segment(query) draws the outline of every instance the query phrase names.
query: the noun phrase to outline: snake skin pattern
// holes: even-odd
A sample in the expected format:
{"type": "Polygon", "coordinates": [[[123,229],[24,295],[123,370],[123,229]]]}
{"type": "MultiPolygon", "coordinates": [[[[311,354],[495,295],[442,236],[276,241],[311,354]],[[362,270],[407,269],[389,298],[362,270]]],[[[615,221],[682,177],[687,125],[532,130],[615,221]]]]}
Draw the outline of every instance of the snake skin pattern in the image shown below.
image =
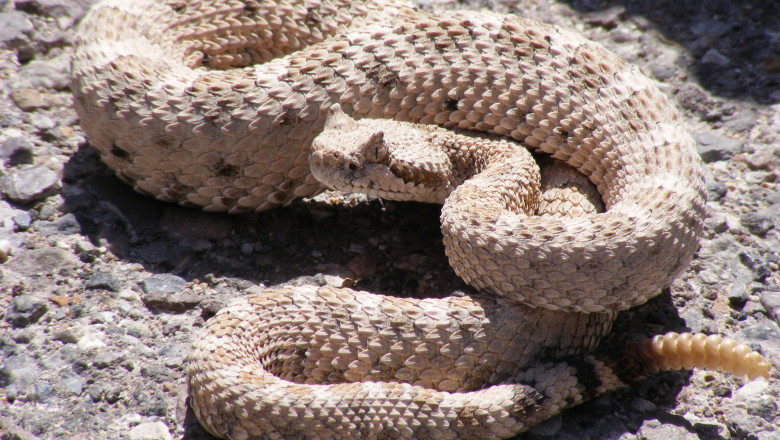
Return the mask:
{"type": "Polygon", "coordinates": [[[214,211],[262,211],[323,190],[308,166],[312,147],[336,103],[350,117],[414,122],[505,137],[578,170],[596,189],[603,207],[593,206],[591,215],[494,216],[478,209],[484,189],[468,182],[444,202],[451,207],[442,223],[452,267],[470,284],[498,297],[403,300],[343,289],[284,287],[253,295],[217,315],[194,344],[188,367],[191,402],[201,423],[213,434],[228,438],[505,438],[588,397],[623,384],[611,367],[591,356],[539,364],[537,357],[573,356],[593,348],[618,311],[646,302],[686,268],[697,248],[705,214],[703,176],[692,138],[665,96],[640,72],[600,46],[573,33],[527,19],[484,12],[424,13],[401,1],[103,0],[81,22],[72,63],[74,104],[87,137],[109,167],[139,191],[164,200],[214,211]]]}

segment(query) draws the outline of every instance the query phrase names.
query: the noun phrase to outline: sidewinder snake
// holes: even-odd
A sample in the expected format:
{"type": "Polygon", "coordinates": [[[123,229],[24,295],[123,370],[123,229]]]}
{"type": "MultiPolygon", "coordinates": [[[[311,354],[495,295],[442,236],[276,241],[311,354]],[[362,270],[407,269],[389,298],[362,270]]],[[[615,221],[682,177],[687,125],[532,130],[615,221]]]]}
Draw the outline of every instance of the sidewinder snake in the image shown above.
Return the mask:
{"type": "MultiPolygon", "coordinates": [[[[246,0],[103,0],[81,22],[72,64],[74,103],[90,143],[122,180],[159,199],[213,211],[262,211],[323,190],[310,169],[312,147],[337,103],[350,118],[415,122],[510,139],[564,163],[586,176],[601,196],[605,212],[577,217],[524,215],[512,195],[497,212],[481,208],[480,184],[467,180],[446,202],[443,227],[448,255],[457,273],[473,286],[493,294],[436,299],[404,299],[334,288],[275,287],[247,297],[217,313],[194,343],[188,366],[191,404],[204,427],[224,438],[506,438],[591,396],[622,385],[620,367],[583,353],[594,348],[618,312],[647,301],[683,272],[697,248],[705,214],[705,195],[700,161],[680,116],[647,77],[601,46],[568,31],[515,16],[472,11],[431,14],[414,9],[403,0],[285,0],[274,2],[246,0]]],[[[729,365],[752,375],[767,374],[768,364],[744,347],[702,336],[680,335],[637,348],[649,369],[729,365]]]]}

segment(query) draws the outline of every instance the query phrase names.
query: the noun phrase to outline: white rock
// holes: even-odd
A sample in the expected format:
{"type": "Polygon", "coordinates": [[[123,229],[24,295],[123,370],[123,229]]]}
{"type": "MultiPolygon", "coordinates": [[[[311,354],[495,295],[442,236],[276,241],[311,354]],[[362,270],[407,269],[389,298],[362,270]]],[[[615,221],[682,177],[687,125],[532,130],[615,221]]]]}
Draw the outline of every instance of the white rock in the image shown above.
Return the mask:
{"type": "Polygon", "coordinates": [[[769,387],[769,382],[764,378],[759,378],[759,379],[751,381],[747,383],[741,387],[734,393],[734,397],[741,400],[745,400],[749,398],[759,397],[766,394],[767,390],[769,387]]]}
{"type": "Polygon", "coordinates": [[[103,333],[88,333],[79,340],[77,347],[82,351],[90,351],[105,347],[107,347],[105,343],[102,339],[103,333]]]}
{"type": "Polygon", "coordinates": [[[158,421],[156,422],[142,423],[131,429],[128,433],[128,440],[172,440],[172,437],[167,426],[162,422],[158,421]]]}

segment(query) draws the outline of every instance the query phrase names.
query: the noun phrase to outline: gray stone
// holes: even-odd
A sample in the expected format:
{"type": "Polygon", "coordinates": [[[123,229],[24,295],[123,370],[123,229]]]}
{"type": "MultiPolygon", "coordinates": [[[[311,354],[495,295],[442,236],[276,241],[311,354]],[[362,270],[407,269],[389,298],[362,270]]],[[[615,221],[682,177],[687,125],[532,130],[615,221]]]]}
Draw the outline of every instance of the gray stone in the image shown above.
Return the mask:
{"type": "Polygon", "coordinates": [[[702,64],[712,64],[716,66],[723,67],[727,66],[731,62],[730,59],[715,49],[711,47],[703,56],[701,60],[702,64]]]}
{"type": "MultiPolygon", "coordinates": [[[[49,131],[55,128],[57,124],[54,120],[46,114],[41,112],[34,112],[29,115],[30,123],[34,126],[39,133],[49,131]]],[[[49,108],[54,107],[57,103],[53,101],[56,99],[54,95],[46,93],[39,93],[40,104],[36,101],[36,105],[28,104],[27,108],[15,99],[15,101],[19,107],[26,111],[33,110],[37,108],[49,108]]],[[[16,96],[13,92],[12,97],[16,96]]]]}
{"type": "Polygon", "coordinates": [[[28,85],[33,88],[51,89],[58,90],[66,90],[70,85],[70,54],[64,51],[63,53],[49,60],[36,60],[32,61],[21,68],[18,73],[19,77],[26,79],[28,85]]]}
{"type": "Polygon", "coordinates": [[[680,88],[676,96],[678,101],[682,107],[691,111],[706,119],[712,119],[718,117],[722,114],[722,108],[721,103],[714,99],[703,89],[697,84],[690,82],[686,82],[680,88]]]}
{"type": "Polygon", "coordinates": [[[26,41],[28,38],[27,34],[33,32],[34,28],[32,23],[23,12],[17,11],[0,12],[0,47],[17,47],[20,41],[26,41]]]}
{"type": "Polygon", "coordinates": [[[90,290],[97,289],[108,290],[114,292],[118,292],[121,287],[121,283],[119,279],[112,274],[104,272],[95,272],[85,284],[85,288],[90,290]]]}
{"type": "MultiPolygon", "coordinates": [[[[56,234],[72,235],[81,233],[81,226],[75,215],[71,213],[67,213],[52,221],[47,221],[41,220],[34,222],[33,226],[36,231],[43,236],[46,237],[56,234]]],[[[44,217],[42,212],[41,217],[44,217]]]]}
{"type": "Polygon", "coordinates": [[[120,322],[120,326],[124,328],[127,335],[129,335],[141,339],[150,337],[153,333],[148,326],[141,322],[134,321],[128,320],[124,320],[120,322]]]}
{"type": "Polygon", "coordinates": [[[764,211],[759,212],[749,212],[740,216],[740,222],[748,231],[757,236],[764,237],[768,231],[774,228],[774,217],[770,212],[764,211]]]}
{"type": "Polygon", "coordinates": [[[168,380],[172,378],[172,371],[168,368],[161,364],[149,364],[142,367],[140,372],[143,377],[149,378],[153,380],[158,382],[162,382],[168,380]]]}
{"type": "Polygon", "coordinates": [[[88,389],[88,394],[90,398],[93,402],[99,402],[103,397],[103,388],[98,384],[92,384],[88,389]]]}
{"type": "Polygon", "coordinates": [[[727,231],[729,227],[726,217],[722,215],[717,214],[713,214],[705,219],[705,223],[706,229],[710,230],[717,234],[720,234],[727,231]]]}
{"type": "Polygon", "coordinates": [[[62,17],[72,17],[76,19],[80,18],[86,11],[88,7],[94,1],[86,0],[15,0],[16,9],[21,9],[33,12],[37,14],[55,18],[62,17]]]}
{"type": "Polygon", "coordinates": [[[72,254],[63,249],[52,247],[50,248],[33,249],[18,252],[17,257],[5,264],[8,268],[26,276],[40,276],[58,272],[66,268],[73,268],[79,263],[72,254]]]}
{"type": "Polygon", "coordinates": [[[739,111],[735,114],[725,124],[726,127],[736,132],[746,131],[752,129],[757,123],[757,117],[755,112],[750,109],[744,109],[746,110],[739,111]]]}
{"type": "Polygon", "coordinates": [[[142,286],[143,291],[147,294],[162,292],[165,293],[177,293],[185,287],[187,283],[187,281],[180,277],[170,274],[156,274],[158,275],[153,275],[143,281],[142,286]]]}
{"type": "Polygon", "coordinates": [[[73,330],[69,328],[59,329],[55,330],[52,334],[52,339],[59,341],[66,344],[72,343],[73,344],[77,343],[79,339],[77,335],[73,331],[73,330]]]}
{"type": "MultiPolygon", "coordinates": [[[[754,153],[744,156],[745,163],[753,170],[773,170],[777,165],[778,161],[777,156],[771,148],[759,148],[754,153]]],[[[777,176],[772,177],[761,179],[770,182],[774,180],[777,176]]]]}
{"type": "Polygon", "coordinates": [[[727,193],[728,189],[727,185],[721,182],[709,181],[709,180],[704,184],[707,190],[708,196],[708,200],[713,202],[721,200],[727,193]]]}
{"type": "Polygon", "coordinates": [[[29,398],[34,401],[45,403],[49,401],[55,394],[54,388],[47,382],[43,381],[39,381],[34,384],[32,390],[29,394],[29,398]]]}
{"type": "Polygon", "coordinates": [[[108,384],[105,390],[104,397],[106,401],[113,404],[117,402],[121,398],[121,394],[122,390],[118,385],[114,384],[108,384]]]}
{"type": "Polygon", "coordinates": [[[168,413],[168,401],[166,397],[163,393],[159,392],[151,395],[145,395],[145,399],[142,404],[139,412],[143,415],[152,416],[158,416],[165,417],[168,413]]]}
{"type": "Polygon", "coordinates": [[[738,139],[734,139],[720,135],[713,131],[707,132],[696,132],[692,134],[697,143],[697,149],[703,161],[707,163],[731,159],[737,153],[741,152],[745,142],[738,139]]]}
{"type": "Polygon", "coordinates": [[[15,327],[23,327],[36,322],[48,311],[48,307],[44,301],[29,295],[20,295],[13,298],[10,306],[6,312],[5,320],[15,327]]]}
{"type": "Polygon", "coordinates": [[[25,344],[30,342],[33,340],[35,333],[29,329],[24,328],[20,329],[13,333],[13,340],[18,343],[23,343],[25,344]]]}
{"type": "Polygon", "coordinates": [[[98,369],[104,369],[111,366],[115,366],[120,364],[126,357],[124,353],[122,353],[111,351],[100,351],[94,358],[92,362],[93,366],[98,369]]]}
{"type": "Polygon", "coordinates": [[[167,426],[163,422],[157,421],[155,422],[143,423],[136,426],[129,431],[127,436],[128,440],[172,440],[172,437],[167,426]]]}
{"type": "Polygon", "coordinates": [[[762,428],[766,427],[766,422],[761,417],[750,414],[746,414],[743,410],[733,409],[725,414],[725,420],[731,434],[737,438],[750,438],[751,433],[757,432],[763,430],[762,428]]]}
{"type": "Polygon", "coordinates": [[[62,375],[63,382],[67,391],[71,394],[77,396],[82,394],[84,385],[84,381],[81,377],[74,373],[70,372],[67,372],[62,375]]]}
{"type": "Polygon", "coordinates": [[[42,166],[30,166],[17,169],[12,169],[11,173],[0,178],[0,191],[10,200],[19,203],[26,204],[46,197],[57,191],[60,186],[60,180],[56,172],[42,166]]]}
{"type": "Polygon", "coordinates": [[[668,65],[655,64],[650,67],[650,70],[653,76],[660,81],[666,81],[675,77],[678,73],[679,69],[668,65]]]}
{"type": "Polygon", "coordinates": [[[29,213],[25,212],[20,212],[13,217],[13,219],[17,229],[21,231],[25,231],[29,229],[32,224],[32,217],[29,213]]]}
{"type": "Polygon", "coordinates": [[[753,271],[754,277],[753,279],[757,281],[762,281],[768,277],[771,273],[766,261],[759,255],[751,251],[745,250],[739,253],[739,257],[740,261],[744,266],[749,268],[753,271]]]}
{"type": "Polygon", "coordinates": [[[35,361],[27,355],[18,355],[7,358],[0,366],[0,387],[8,387],[13,385],[18,389],[23,389],[35,382],[40,374],[40,371],[35,361]]]}
{"type": "Polygon", "coordinates": [[[67,363],[71,363],[75,362],[78,356],[78,350],[75,346],[65,345],[54,353],[41,359],[40,362],[41,367],[48,369],[57,369],[67,363]]]}
{"type": "Polygon", "coordinates": [[[0,144],[0,157],[7,165],[14,166],[26,164],[32,164],[34,159],[33,152],[33,146],[29,141],[22,137],[13,137],[0,144]]]}
{"type": "Polygon", "coordinates": [[[719,21],[709,19],[707,20],[696,21],[691,30],[695,35],[713,38],[717,38],[721,37],[732,30],[733,25],[719,21]]]}
{"type": "Polygon", "coordinates": [[[771,291],[765,291],[760,294],[760,301],[766,312],[774,321],[780,324],[780,291],[773,290],[771,291]]]}

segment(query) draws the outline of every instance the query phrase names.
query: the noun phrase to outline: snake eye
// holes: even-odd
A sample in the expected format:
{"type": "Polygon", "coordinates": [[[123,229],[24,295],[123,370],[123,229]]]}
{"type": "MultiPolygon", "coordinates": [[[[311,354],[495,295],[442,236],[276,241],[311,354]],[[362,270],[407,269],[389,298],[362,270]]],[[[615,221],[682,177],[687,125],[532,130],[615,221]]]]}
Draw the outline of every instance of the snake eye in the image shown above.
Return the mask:
{"type": "Polygon", "coordinates": [[[366,144],[364,151],[364,156],[368,162],[379,162],[384,159],[387,154],[387,148],[384,142],[384,134],[381,130],[371,135],[366,144]]]}

